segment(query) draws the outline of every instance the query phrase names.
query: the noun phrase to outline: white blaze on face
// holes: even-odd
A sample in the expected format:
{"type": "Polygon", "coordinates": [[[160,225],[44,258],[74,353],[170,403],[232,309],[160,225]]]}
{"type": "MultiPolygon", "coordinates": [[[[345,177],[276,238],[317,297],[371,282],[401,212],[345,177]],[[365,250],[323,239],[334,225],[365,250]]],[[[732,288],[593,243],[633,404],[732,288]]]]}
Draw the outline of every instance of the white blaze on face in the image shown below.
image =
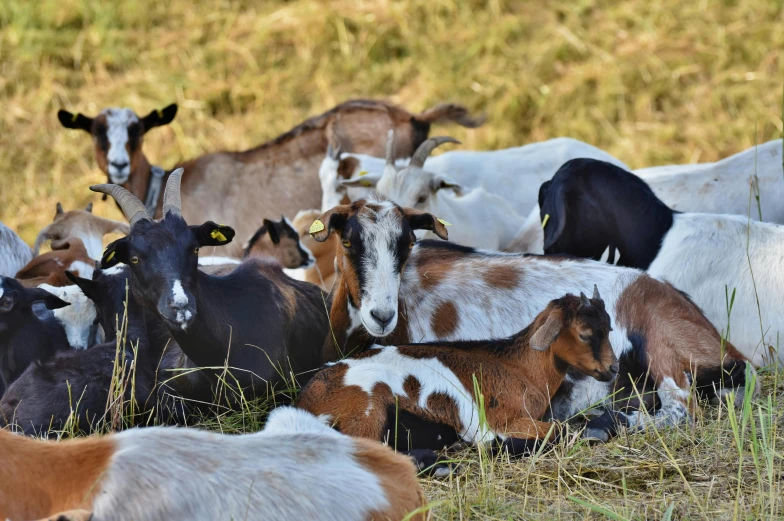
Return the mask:
{"type": "Polygon", "coordinates": [[[101,112],[106,117],[107,127],[107,139],[108,141],[107,164],[108,173],[111,181],[116,184],[122,184],[126,182],[130,175],[130,156],[127,147],[129,138],[128,133],[128,126],[139,121],[138,117],[131,109],[125,108],[109,108],[101,112]]]}
{"type": "Polygon", "coordinates": [[[185,293],[180,280],[178,279],[174,281],[172,288],[172,302],[175,306],[180,307],[188,306],[188,299],[185,293]]]}
{"type": "Polygon", "coordinates": [[[393,203],[386,201],[378,203],[381,207],[374,222],[364,214],[359,216],[361,240],[365,248],[359,269],[364,273],[364,286],[361,290],[360,316],[362,323],[369,333],[377,337],[387,336],[395,328],[397,321],[398,294],[400,285],[400,274],[396,268],[396,259],[397,241],[401,231],[401,221],[393,203]],[[370,312],[380,316],[386,316],[394,310],[394,315],[390,323],[382,328],[370,312]]]}

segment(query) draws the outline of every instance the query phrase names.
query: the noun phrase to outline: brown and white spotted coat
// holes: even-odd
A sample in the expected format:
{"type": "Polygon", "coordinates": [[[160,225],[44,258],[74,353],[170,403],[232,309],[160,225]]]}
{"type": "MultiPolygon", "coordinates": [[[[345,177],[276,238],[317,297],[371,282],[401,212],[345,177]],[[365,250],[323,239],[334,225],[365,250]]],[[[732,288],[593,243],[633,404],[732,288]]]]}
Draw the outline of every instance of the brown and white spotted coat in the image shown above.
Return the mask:
{"type": "MultiPolygon", "coordinates": [[[[628,398],[632,391],[624,370],[636,379],[648,374],[661,404],[654,419],[675,423],[686,418],[694,404],[691,381],[707,388],[720,380],[730,388],[744,385],[745,358],[728,342],[722,352],[720,335],[695,305],[676,289],[637,270],[585,260],[509,254],[479,250],[433,241],[423,241],[413,246],[411,227],[404,215],[414,212],[381,200],[336,207],[320,218],[328,227],[313,237],[325,241],[331,231],[351,244],[338,249],[339,274],[330,316],[338,348],[343,354],[367,347],[374,340],[387,344],[444,340],[473,340],[508,337],[533,320],[546,303],[564,294],[590,290],[594,282],[603,296],[614,327],[609,339],[621,365],[619,382],[627,382],[622,395],[628,398]],[[380,308],[386,313],[382,318],[389,321],[383,328],[370,312],[380,308]],[[732,372],[733,378],[721,378],[723,366],[732,372]]],[[[567,376],[567,383],[554,398],[551,411],[556,419],[565,419],[591,406],[605,402],[613,392],[613,384],[567,376]]],[[[647,423],[648,415],[632,412],[629,420],[632,425],[647,423]]]]}
{"type": "Polygon", "coordinates": [[[396,407],[430,421],[451,426],[465,442],[491,442],[497,438],[543,439],[555,425],[540,420],[547,411],[551,399],[562,383],[568,369],[572,368],[603,381],[610,381],[617,375],[618,363],[609,341],[610,321],[598,293],[590,300],[583,294],[579,297],[569,295],[551,302],[527,328],[507,339],[463,342],[446,342],[393,346],[375,346],[356,356],[331,365],[317,374],[301,392],[296,405],[318,415],[326,415],[343,434],[382,440],[394,434],[387,432],[387,410],[396,407]],[[478,397],[482,395],[486,424],[480,420],[481,408],[478,397]]]}
{"type": "Polygon", "coordinates": [[[89,255],[80,238],[70,237],[62,240],[55,240],[51,242],[52,251],[36,256],[16,274],[16,278],[26,287],[36,287],[42,284],[48,284],[57,287],[72,285],[71,281],[66,277],[65,272],[70,271],[84,278],[91,278],[96,263],[89,255]]]}

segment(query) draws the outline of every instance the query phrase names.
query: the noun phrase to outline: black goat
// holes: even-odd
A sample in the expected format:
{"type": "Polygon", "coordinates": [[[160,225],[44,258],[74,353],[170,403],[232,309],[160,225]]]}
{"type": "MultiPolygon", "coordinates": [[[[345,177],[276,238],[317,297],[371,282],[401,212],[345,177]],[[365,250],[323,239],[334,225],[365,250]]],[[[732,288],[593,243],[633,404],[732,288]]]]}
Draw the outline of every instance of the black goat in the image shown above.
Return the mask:
{"type": "Polygon", "coordinates": [[[56,352],[70,347],[63,328],[48,310],[59,309],[70,304],[43,289],[25,287],[13,278],[0,276],[0,375],[2,382],[0,393],[19,377],[32,362],[52,357],[56,352]],[[34,309],[36,303],[41,303],[46,309],[34,309]]]}
{"type": "Polygon", "coordinates": [[[146,310],[158,316],[187,357],[204,370],[214,385],[224,382],[263,396],[278,384],[291,381],[291,375],[303,375],[303,384],[309,373],[338,355],[333,350],[321,351],[329,329],[327,296],[315,285],[294,280],[284,275],[279,265],[255,259],[246,260],[227,276],[210,276],[198,270],[198,251],[201,246],[220,246],[230,243],[235,233],[231,227],[210,222],[197,226],[188,226],[181,216],[180,187],[181,169],[169,175],[164,196],[162,219],[153,222],[141,201],[118,185],[97,185],[90,189],[113,196],[131,222],[131,234],[108,245],[101,262],[103,269],[122,263],[129,265],[132,295],[146,310]],[[223,375],[226,369],[232,376],[223,375]]]}

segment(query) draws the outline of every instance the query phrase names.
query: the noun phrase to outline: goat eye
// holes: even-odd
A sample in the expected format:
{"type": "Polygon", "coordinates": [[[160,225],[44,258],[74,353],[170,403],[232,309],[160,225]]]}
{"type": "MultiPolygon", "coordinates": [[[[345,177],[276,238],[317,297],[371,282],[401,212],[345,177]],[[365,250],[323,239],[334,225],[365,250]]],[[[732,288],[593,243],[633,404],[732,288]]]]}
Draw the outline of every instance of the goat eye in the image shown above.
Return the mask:
{"type": "Polygon", "coordinates": [[[415,243],[413,240],[409,245],[409,249],[413,249],[414,245],[415,247],[415,243]]]}
{"type": "Polygon", "coordinates": [[[417,203],[415,204],[424,204],[426,201],[427,197],[425,196],[421,196],[417,199],[417,203]]]}
{"type": "Polygon", "coordinates": [[[348,240],[344,240],[343,239],[342,244],[345,248],[350,248],[351,246],[351,242],[348,240]]]}
{"type": "Polygon", "coordinates": [[[9,299],[7,299],[0,302],[0,309],[4,310],[5,311],[10,310],[13,306],[13,301],[9,299]]]}
{"type": "Polygon", "coordinates": [[[139,260],[140,259],[136,256],[131,256],[130,259],[129,258],[131,264],[138,264],[139,260]]]}
{"type": "Polygon", "coordinates": [[[200,250],[200,248],[198,247],[196,247],[193,252],[194,254],[198,255],[198,254],[200,250]]]}
{"type": "Polygon", "coordinates": [[[580,338],[582,341],[587,342],[591,339],[591,335],[589,334],[585,335],[581,334],[580,337],[580,338]]]}

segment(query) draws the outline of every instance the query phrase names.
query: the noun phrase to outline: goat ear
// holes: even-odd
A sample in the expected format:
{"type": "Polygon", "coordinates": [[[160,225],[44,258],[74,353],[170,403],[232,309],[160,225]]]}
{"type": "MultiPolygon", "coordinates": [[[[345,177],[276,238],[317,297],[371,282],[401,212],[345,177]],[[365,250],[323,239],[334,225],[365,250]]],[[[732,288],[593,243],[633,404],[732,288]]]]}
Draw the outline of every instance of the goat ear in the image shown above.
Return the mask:
{"type": "Polygon", "coordinates": [[[535,331],[531,337],[530,342],[531,348],[538,351],[546,351],[560,333],[562,328],[562,316],[560,310],[554,309],[549,314],[544,324],[535,331]]]}
{"type": "Polygon", "coordinates": [[[85,207],[85,211],[89,213],[92,213],[93,207],[93,203],[91,202],[85,207]]]}
{"type": "Polygon", "coordinates": [[[430,187],[433,192],[443,189],[453,189],[457,195],[462,195],[463,189],[461,185],[453,180],[446,176],[437,175],[432,179],[430,183],[430,187]]]}
{"type": "Polygon", "coordinates": [[[360,176],[358,177],[343,180],[339,182],[339,186],[344,187],[356,187],[358,186],[370,188],[375,187],[381,178],[383,174],[375,173],[360,172],[360,176]]]}
{"type": "Polygon", "coordinates": [[[56,205],[56,216],[64,213],[63,207],[62,206],[60,202],[57,202],[56,205]]]}
{"type": "Polygon", "coordinates": [[[63,127],[70,129],[80,129],[92,134],[93,118],[89,118],[81,114],[82,113],[74,114],[65,110],[58,110],[58,118],[63,127]]]}
{"type": "Polygon", "coordinates": [[[217,224],[211,221],[209,221],[199,226],[191,226],[190,228],[195,234],[198,241],[201,246],[222,246],[230,243],[236,234],[235,230],[229,226],[217,224]]]}
{"type": "Polygon", "coordinates": [[[80,288],[85,295],[92,300],[96,300],[94,298],[97,288],[97,284],[92,280],[84,278],[78,276],[72,272],[66,270],[64,273],[69,280],[74,284],[80,288]]]}
{"type": "Polygon", "coordinates": [[[279,229],[280,223],[268,219],[264,219],[263,222],[272,243],[276,245],[280,243],[280,236],[279,229]]]}
{"type": "Polygon", "coordinates": [[[99,268],[106,269],[114,266],[119,263],[128,263],[128,237],[124,237],[109,244],[105,250],[99,264],[99,268]]]}
{"type": "Polygon", "coordinates": [[[309,229],[309,234],[318,242],[325,242],[333,230],[338,230],[342,229],[351,213],[352,208],[351,205],[339,205],[322,214],[319,218],[315,220],[309,229]]]}
{"type": "Polygon", "coordinates": [[[54,309],[59,309],[70,305],[70,303],[63,300],[44,289],[38,288],[31,288],[26,293],[26,304],[31,305],[35,302],[43,302],[47,309],[53,310],[54,309]]]}
{"type": "Polygon", "coordinates": [[[337,174],[339,178],[345,179],[349,179],[353,176],[355,171],[359,166],[360,162],[357,158],[349,156],[338,160],[337,174]]]}
{"type": "Polygon", "coordinates": [[[162,109],[157,109],[152,111],[146,116],[142,120],[145,132],[155,127],[170,124],[176,115],[178,107],[176,103],[174,103],[162,109]]]}
{"type": "Polygon", "coordinates": [[[409,222],[412,229],[421,229],[433,231],[437,236],[444,240],[448,240],[448,233],[446,229],[447,222],[437,218],[430,213],[410,208],[402,208],[403,215],[409,222]]]}
{"type": "Polygon", "coordinates": [[[545,253],[549,253],[547,250],[556,242],[564,230],[566,222],[566,213],[567,209],[566,190],[563,183],[553,184],[552,179],[544,183],[540,186],[539,195],[540,216],[542,220],[544,231],[544,243],[543,248],[545,253]]]}

